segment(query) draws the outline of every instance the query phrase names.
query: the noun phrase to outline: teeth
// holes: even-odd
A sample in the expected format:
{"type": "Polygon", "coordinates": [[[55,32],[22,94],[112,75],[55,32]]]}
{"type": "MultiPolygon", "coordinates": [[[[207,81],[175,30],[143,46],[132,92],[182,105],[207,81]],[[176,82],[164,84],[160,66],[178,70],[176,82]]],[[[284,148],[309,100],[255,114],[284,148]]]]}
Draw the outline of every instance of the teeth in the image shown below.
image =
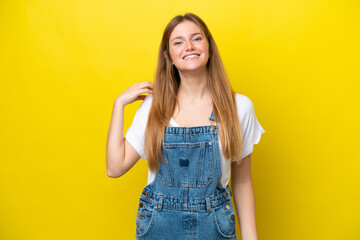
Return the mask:
{"type": "Polygon", "coordinates": [[[183,59],[193,58],[194,57],[198,57],[200,55],[190,55],[186,57],[183,59]]]}

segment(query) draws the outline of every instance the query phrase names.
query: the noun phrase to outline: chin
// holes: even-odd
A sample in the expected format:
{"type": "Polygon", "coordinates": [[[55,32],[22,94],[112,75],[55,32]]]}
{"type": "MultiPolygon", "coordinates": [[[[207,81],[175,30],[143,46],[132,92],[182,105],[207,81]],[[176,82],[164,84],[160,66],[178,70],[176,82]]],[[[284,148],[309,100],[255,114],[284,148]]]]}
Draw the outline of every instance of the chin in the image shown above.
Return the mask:
{"type": "Polygon", "coordinates": [[[183,71],[195,71],[203,69],[207,68],[206,67],[206,65],[202,65],[198,66],[198,65],[196,66],[190,66],[183,68],[178,68],[178,70],[183,71]]]}

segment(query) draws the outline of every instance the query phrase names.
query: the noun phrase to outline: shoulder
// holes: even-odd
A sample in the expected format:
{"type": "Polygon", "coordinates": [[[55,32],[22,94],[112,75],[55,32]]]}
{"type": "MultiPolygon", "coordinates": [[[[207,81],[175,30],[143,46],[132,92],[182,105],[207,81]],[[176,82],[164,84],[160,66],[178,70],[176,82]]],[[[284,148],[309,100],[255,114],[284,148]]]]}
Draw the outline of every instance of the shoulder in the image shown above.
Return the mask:
{"type": "Polygon", "coordinates": [[[235,97],[237,106],[237,111],[240,121],[252,114],[254,111],[254,107],[252,102],[250,98],[245,95],[237,93],[235,93],[235,97]]]}
{"type": "Polygon", "coordinates": [[[245,95],[239,93],[235,93],[235,95],[237,106],[238,107],[244,108],[245,107],[253,107],[253,104],[250,98],[245,95]]]}
{"type": "Polygon", "coordinates": [[[139,107],[137,111],[138,112],[142,113],[143,114],[148,114],[150,110],[152,102],[152,94],[148,94],[142,102],[139,107]]]}
{"type": "Polygon", "coordinates": [[[143,101],[143,103],[142,104],[151,106],[152,101],[153,97],[152,94],[148,94],[143,101]]]}

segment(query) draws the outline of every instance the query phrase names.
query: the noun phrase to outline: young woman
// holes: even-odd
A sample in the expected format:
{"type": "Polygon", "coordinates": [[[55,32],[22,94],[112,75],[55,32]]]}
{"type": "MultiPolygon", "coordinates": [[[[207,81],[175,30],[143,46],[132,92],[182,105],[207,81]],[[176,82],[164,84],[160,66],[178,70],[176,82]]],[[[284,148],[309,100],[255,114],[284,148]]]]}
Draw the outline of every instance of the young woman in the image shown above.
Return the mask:
{"type": "Polygon", "coordinates": [[[248,97],[234,92],[228,80],[215,42],[205,23],[196,15],[188,13],[173,18],[165,28],[159,51],[158,64],[154,84],[148,81],[135,84],[118,96],[115,101],[107,141],[107,173],[109,177],[119,177],[128,172],[140,158],[148,160],[148,185],[144,187],[140,197],[136,221],[136,239],[236,239],[235,224],[235,213],[231,200],[233,194],[243,240],[257,239],[254,196],[250,171],[250,162],[253,145],[258,143],[264,130],[256,118],[252,102],[248,97]],[[144,100],[137,111],[132,124],[123,138],[123,125],[124,107],[137,100],[144,100]],[[228,185],[232,173],[232,189],[228,185]]]}

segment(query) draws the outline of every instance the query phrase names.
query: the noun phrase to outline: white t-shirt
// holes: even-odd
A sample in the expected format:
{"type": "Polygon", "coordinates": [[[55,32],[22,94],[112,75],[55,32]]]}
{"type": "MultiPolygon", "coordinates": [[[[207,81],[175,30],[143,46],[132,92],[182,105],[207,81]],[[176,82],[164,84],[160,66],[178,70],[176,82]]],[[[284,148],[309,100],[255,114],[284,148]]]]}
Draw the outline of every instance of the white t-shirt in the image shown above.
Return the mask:
{"type": "MultiPolygon", "coordinates": [[[[256,117],[252,101],[246,96],[238,93],[234,96],[236,97],[237,111],[239,118],[243,137],[242,158],[243,158],[250,154],[253,150],[253,145],[259,143],[261,136],[265,131],[259,123],[256,117]]],[[[126,140],[131,144],[138,153],[142,159],[146,159],[144,148],[144,135],[152,100],[152,95],[148,94],[137,110],[131,126],[128,129],[125,135],[126,140]]],[[[224,187],[226,187],[229,181],[231,173],[231,165],[230,161],[226,160],[223,155],[220,139],[218,139],[219,143],[219,149],[221,161],[222,173],[221,182],[224,187]]],[[[148,173],[148,185],[155,179],[156,173],[151,172],[149,168],[148,173]]],[[[168,126],[179,127],[179,125],[171,118],[168,126]]]]}

